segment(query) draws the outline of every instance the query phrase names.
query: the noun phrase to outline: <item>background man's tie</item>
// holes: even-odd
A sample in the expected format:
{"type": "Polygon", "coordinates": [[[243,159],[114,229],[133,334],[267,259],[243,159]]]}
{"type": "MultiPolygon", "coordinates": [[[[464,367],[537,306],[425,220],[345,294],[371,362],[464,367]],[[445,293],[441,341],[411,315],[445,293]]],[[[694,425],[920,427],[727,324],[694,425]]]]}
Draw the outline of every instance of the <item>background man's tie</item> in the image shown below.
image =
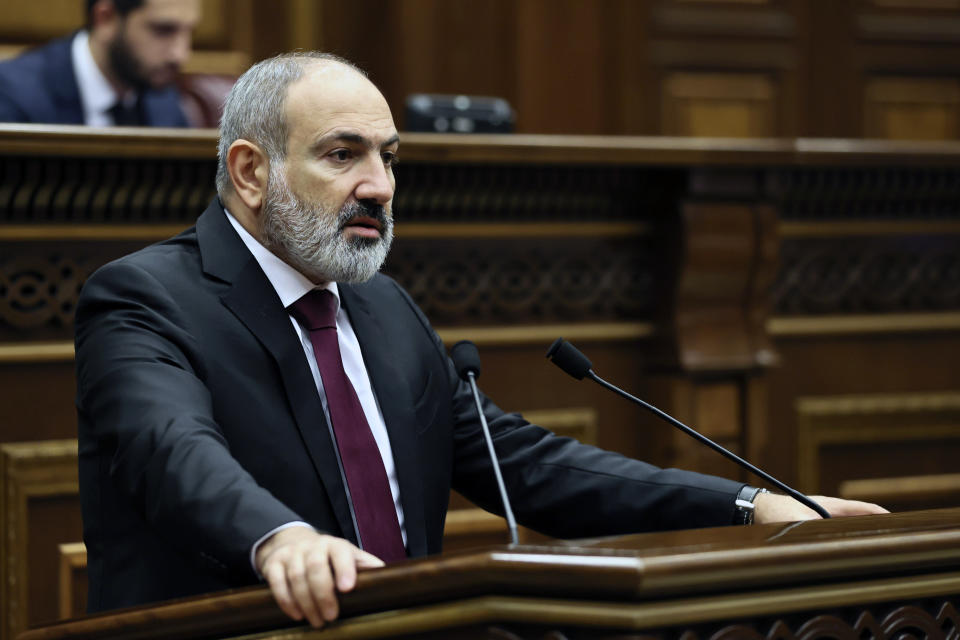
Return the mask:
{"type": "Polygon", "coordinates": [[[113,117],[115,126],[142,126],[144,123],[141,111],[142,106],[139,96],[133,104],[126,104],[123,100],[119,100],[115,105],[107,110],[113,117]]]}
{"type": "Polygon", "coordinates": [[[331,420],[354,508],[363,548],[386,562],[401,560],[406,556],[394,503],[380,453],[354,388],[344,370],[339,348],[336,326],[337,300],[329,290],[312,290],[290,306],[291,313],[308,331],[321,377],[331,420]]]}

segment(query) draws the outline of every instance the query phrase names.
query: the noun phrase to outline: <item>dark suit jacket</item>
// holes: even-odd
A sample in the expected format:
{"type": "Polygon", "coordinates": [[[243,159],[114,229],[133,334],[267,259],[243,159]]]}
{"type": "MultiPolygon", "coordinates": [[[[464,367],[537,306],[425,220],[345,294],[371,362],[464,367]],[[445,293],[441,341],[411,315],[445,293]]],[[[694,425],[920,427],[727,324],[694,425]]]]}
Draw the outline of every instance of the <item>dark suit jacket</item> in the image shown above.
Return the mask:
{"type": "MultiPolygon", "coordinates": [[[[90,584],[89,603],[93,611],[254,583],[249,554],[255,540],[287,521],[304,520],[323,531],[355,541],[343,482],[316,388],[299,340],[274,289],[215,201],[189,231],[102,267],[88,280],[81,295],[76,320],[81,495],[90,584]]],[[[340,286],[341,299],[355,330],[391,440],[411,557],[439,552],[451,486],[489,510],[500,511],[498,494],[468,386],[459,380],[439,338],[409,296],[392,279],[379,275],[361,286],[340,286]]],[[[582,537],[660,529],[730,524],[739,483],[677,470],[664,470],[552,434],[483,400],[519,523],[558,537],[582,537]]]]}
{"type": "MultiPolygon", "coordinates": [[[[78,87],[72,66],[71,43],[73,35],[26,52],[14,59],[0,63],[0,122],[44,123],[51,124],[84,124],[83,111],[78,87]]],[[[147,126],[168,127],[187,127],[188,123],[180,106],[179,95],[174,88],[145,91],[142,97],[144,114],[147,126]]]]}

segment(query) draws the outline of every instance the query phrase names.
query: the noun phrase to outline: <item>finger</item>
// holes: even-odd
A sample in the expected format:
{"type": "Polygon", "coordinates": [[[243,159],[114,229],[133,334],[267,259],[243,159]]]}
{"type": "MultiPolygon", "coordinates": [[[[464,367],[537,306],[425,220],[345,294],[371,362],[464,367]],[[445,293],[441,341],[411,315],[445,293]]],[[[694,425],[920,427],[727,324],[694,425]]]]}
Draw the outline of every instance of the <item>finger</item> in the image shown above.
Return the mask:
{"type": "Polygon", "coordinates": [[[889,511],[882,507],[876,504],[859,501],[843,501],[842,508],[843,512],[850,515],[873,514],[880,514],[889,513],[889,511]]]}
{"type": "Polygon", "coordinates": [[[266,571],[265,578],[278,605],[284,613],[293,619],[298,621],[303,619],[303,613],[294,601],[289,589],[283,565],[279,562],[273,562],[265,568],[266,571]]]}
{"type": "Polygon", "coordinates": [[[370,553],[355,547],[353,548],[356,567],[367,568],[376,568],[385,566],[385,562],[378,557],[370,553]]]}
{"type": "Polygon", "coordinates": [[[337,588],[341,592],[346,592],[352,590],[356,583],[357,551],[352,545],[348,546],[338,546],[331,549],[330,560],[337,588]]]}
{"type": "Polygon", "coordinates": [[[889,511],[878,505],[861,501],[847,500],[836,498],[820,498],[829,502],[830,506],[828,508],[832,515],[841,516],[864,515],[875,515],[889,513],[889,511]]]}
{"type": "Polygon", "coordinates": [[[890,512],[889,510],[879,505],[871,503],[864,503],[871,514],[889,514],[890,512]]]}
{"type": "Polygon", "coordinates": [[[316,606],[308,580],[303,558],[300,553],[294,553],[287,563],[286,572],[291,592],[296,602],[312,626],[319,627],[323,625],[323,619],[316,606]]]}
{"type": "Polygon", "coordinates": [[[330,563],[331,559],[329,546],[326,549],[315,551],[308,558],[306,567],[308,584],[312,598],[317,605],[322,616],[327,621],[332,621],[336,619],[339,613],[339,607],[336,596],[330,563]]]}

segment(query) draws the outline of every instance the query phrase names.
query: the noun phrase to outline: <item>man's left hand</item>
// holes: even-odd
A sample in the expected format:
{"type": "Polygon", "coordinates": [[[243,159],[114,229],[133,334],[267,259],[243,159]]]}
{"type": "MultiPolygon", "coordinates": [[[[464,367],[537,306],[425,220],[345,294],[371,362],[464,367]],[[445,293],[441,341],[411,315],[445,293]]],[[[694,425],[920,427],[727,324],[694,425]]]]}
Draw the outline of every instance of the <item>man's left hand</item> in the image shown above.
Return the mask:
{"type": "MultiPolygon", "coordinates": [[[[755,499],[754,521],[759,524],[775,522],[782,522],[819,519],[820,515],[808,507],[795,500],[789,496],[771,493],[759,493],[755,499]]],[[[822,496],[808,496],[812,500],[824,508],[832,516],[840,517],[842,516],[871,515],[889,513],[886,509],[875,504],[865,502],[822,496]]]]}

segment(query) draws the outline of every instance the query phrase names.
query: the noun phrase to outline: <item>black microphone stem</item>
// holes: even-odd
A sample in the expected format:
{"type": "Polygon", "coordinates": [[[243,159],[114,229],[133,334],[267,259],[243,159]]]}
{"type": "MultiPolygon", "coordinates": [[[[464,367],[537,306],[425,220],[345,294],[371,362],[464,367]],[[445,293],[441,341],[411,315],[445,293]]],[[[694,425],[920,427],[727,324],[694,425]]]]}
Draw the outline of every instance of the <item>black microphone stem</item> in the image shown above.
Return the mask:
{"type": "Polygon", "coordinates": [[[496,454],[485,416],[483,412],[476,383],[476,377],[474,371],[468,371],[467,376],[471,386],[483,433],[492,463],[495,476],[503,501],[504,509],[512,544],[517,545],[518,541],[517,525],[513,514],[499,466],[499,459],[496,454]]]}
{"type": "Polygon", "coordinates": [[[819,504],[726,449],[652,405],[607,382],[595,374],[591,369],[585,374],[593,381],[625,398],[634,402],[680,429],[692,437],[729,459],[743,466],[801,503],[817,512],[823,518],[830,518],[829,513],[819,504]]]}

